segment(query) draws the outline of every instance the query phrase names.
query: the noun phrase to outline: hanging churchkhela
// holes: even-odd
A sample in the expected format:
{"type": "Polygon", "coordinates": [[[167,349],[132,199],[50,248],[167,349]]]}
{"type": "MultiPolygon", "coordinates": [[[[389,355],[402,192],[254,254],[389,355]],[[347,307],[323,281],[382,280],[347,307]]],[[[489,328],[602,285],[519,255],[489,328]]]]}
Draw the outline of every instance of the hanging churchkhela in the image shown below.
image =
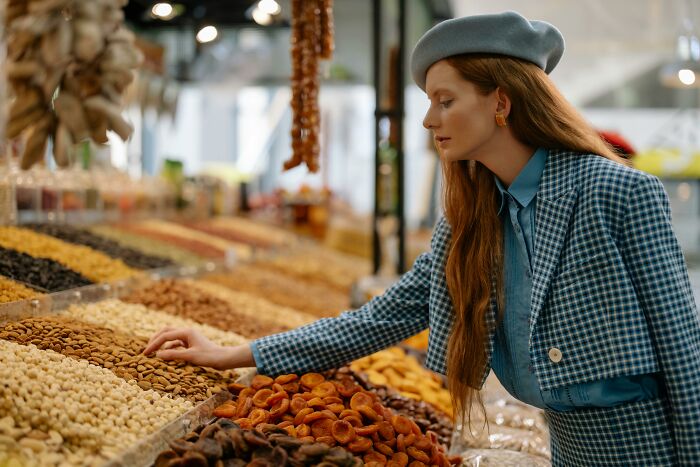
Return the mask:
{"type": "Polygon", "coordinates": [[[53,142],[53,154],[58,166],[69,165],[69,154],[73,145],[89,138],[98,143],[107,143],[107,130],[112,130],[125,140],[132,134],[132,128],[121,116],[120,110],[122,94],[133,79],[133,70],[141,64],[142,55],[134,46],[134,35],[123,26],[125,0],[8,0],[6,20],[8,51],[7,75],[14,98],[10,111],[6,134],[9,140],[26,133],[27,137],[21,163],[24,170],[43,158],[49,137],[53,142]]]}
{"type": "Polygon", "coordinates": [[[292,0],[291,62],[292,66],[291,84],[292,92],[291,104],[292,108],[292,158],[284,163],[285,171],[304,163],[312,173],[319,170],[319,151],[320,116],[318,104],[319,79],[318,74],[319,59],[331,59],[334,48],[332,10],[332,0],[292,0]]]}

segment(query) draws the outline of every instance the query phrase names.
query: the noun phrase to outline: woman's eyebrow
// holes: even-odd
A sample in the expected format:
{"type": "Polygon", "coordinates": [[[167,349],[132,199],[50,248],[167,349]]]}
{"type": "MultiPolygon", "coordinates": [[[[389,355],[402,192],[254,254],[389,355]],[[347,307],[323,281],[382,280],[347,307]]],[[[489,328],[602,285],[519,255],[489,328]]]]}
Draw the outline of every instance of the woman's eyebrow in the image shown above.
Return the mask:
{"type": "Polygon", "coordinates": [[[434,98],[436,94],[438,94],[442,92],[452,92],[448,89],[443,87],[438,87],[430,92],[429,94],[429,98],[434,98]]]}

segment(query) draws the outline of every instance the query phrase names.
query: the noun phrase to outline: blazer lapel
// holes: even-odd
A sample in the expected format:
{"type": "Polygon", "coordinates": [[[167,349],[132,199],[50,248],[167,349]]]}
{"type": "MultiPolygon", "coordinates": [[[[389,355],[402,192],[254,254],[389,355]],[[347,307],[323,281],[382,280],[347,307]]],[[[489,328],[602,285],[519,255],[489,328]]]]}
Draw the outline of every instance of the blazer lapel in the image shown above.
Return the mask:
{"type": "Polygon", "coordinates": [[[530,332],[530,340],[536,323],[545,301],[554,272],[559,261],[561,250],[564,244],[571,216],[578,194],[574,184],[574,170],[577,157],[575,153],[551,150],[545,168],[538,193],[535,215],[535,228],[533,270],[533,285],[531,301],[530,332]]]}

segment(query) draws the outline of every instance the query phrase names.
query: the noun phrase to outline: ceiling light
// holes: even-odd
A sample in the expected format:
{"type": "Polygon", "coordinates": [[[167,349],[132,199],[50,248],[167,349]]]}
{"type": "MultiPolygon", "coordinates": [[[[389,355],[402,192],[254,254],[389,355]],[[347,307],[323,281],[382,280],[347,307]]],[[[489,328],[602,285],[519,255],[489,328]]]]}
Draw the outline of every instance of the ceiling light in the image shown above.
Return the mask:
{"type": "Polygon", "coordinates": [[[173,6],[169,3],[156,3],[152,8],[152,14],[159,18],[168,18],[172,15],[173,11],[173,6]]]}
{"type": "Polygon", "coordinates": [[[696,80],[695,71],[688,69],[682,69],[678,71],[678,77],[681,83],[687,86],[693,85],[696,80]]]}
{"type": "Polygon", "coordinates": [[[274,0],[260,0],[257,5],[257,9],[268,15],[276,15],[281,12],[281,8],[279,4],[274,0]]]}
{"type": "Polygon", "coordinates": [[[216,27],[210,25],[204,27],[198,32],[196,36],[196,40],[201,43],[207,43],[212,41],[216,39],[218,35],[218,31],[217,31],[216,27]]]}
{"type": "Polygon", "coordinates": [[[270,14],[266,13],[259,8],[256,7],[252,13],[252,17],[255,22],[260,25],[264,26],[269,25],[272,21],[272,17],[270,14]]]}

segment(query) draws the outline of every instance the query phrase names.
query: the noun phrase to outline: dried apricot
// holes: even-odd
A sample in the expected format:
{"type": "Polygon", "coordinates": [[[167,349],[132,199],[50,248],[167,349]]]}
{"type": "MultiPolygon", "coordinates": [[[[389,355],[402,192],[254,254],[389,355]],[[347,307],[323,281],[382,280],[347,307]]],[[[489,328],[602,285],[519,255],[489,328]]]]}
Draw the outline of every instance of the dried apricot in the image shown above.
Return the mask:
{"type": "Polygon", "coordinates": [[[267,423],[269,420],[269,413],[263,409],[259,408],[254,408],[250,413],[248,417],[251,421],[251,424],[255,426],[261,423],[267,423]]]}
{"type": "MultiPolygon", "coordinates": [[[[411,425],[411,430],[413,434],[417,437],[422,435],[422,432],[419,426],[412,419],[408,419],[411,425]]],[[[437,435],[435,434],[435,439],[434,443],[438,445],[437,439],[437,435]]],[[[428,436],[430,436],[429,433],[428,436]]]]}
{"type": "Polygon", "coordinates": [[[316,438],[316,442],[318,442],[326,444],[332,447],[336,445],[336,441],[333,437],[329,436],[321,436],[323,437],[318,437],[316,438]]]}
{"type": "Polygon", "coordinates": [[[317,386],[325,381],[324,376],[318,373],[307,373],[302,375],[300,381],[302,386],[311,389],[317,386]]]}
{"type": "Polygon", "coordinates": [[[355,408],[360,413],[374,422],[379,421],[383,421],[383,417],[378,414],[375,410],[368,406],[359,406],[355,408]]]}
{"type": "Polygon", "coordinates": [[[307,408],[302,409],[295,415],[294,422],[295,425],[299,425],[303,423],[304,423],[304,418],[308,415],[313,413],[315,409],[311,408],[307,407],[307,408]]]}
{"type": "Polygon", "coordinates": [[[247,387],[248,386],[236,383],[230,383],[227,387],[230,392],[235,393],[239,393],[239,392],[247,387]]]}
{"type": "Polygon", "coordinates": [[[363,463],[365,467],[385,467],[386,464],[384,463],[374,461],[370,461],[372,462],[363,463]]]}
{"type": "Polygon", "coordinates": [[[215,417],[226,418],[234,418],[236,415],[236,407],[228,404],[224,404],[214,409],[213,414],[215,417]]]}
{"type": "Polygon", "coordinates": [[[253,429],[253,425],[254,426],[249,418],[239,418],[234,421],[240,426],[241,429],[245,430],[249,429],[253,429]]]}
{"type": "Polygon", "coordinates": [[[307,403],[303,398],[299,397],[293,397],[290,403],[290,407],[291,413],[295,415],[301,410],[305,408],[307,408],[307,403]]]}
{"type": "Polygon", "coordinates": [[[274,392],[270,389],[259,389],[253,397],[253,403],[256,407],[263,408],[268,408],[269,406],[267,400],[274,392]]]}
{"type": "Polygon", "coordinates": [[[391,457],[394,453],[393,449],[391,447],[384,443],[376,443],[375,441],[374,445],[374,449],[379,452],[386,456],[391,457]]]}
{"type": "MultiPolygon", "coordinates": [[[[379,430],[379,426],[377,425],[367,425],[369,426],[359,427],[355,427],[355,431],[357,435],[362,436],[369,436],[375,433],[379,430]]],[[[346,417],[345,421],[349,421],[346,417]]]]}
{"type": "Polygon", "coordinates": [[[317,438],[325,436],[332,436],[332,431],[333,421],[329,419],[321,419],[311,424],[311,432],[313,436],[317,438]]]}
{"type": "Polygon", "coordinates": [[[271,377],[263,375],[257,375],[253,377],[250,386],[255,389],[260,389],[272,385],[274,381],[271,377]]]}
{"type": "Polygon", "coordinates": [[[337,415],[343,412],[345,409],[344,405],[342,404],[335,403],[335,404],[326,405],[326,408],[337,415]]]}
{"type": "Polygon", "coordinates": [[[240,392],[238,396],[238,400],[243,399],[241,398],[252,397],[257,391],[257,390],[251,387],[246,387],[240,392]]]}
{"type": "Polygon", "coordinates": [[[350,409],[346,409],[339,414],[339,418],[344,418],[349,416],[353,416],[358,418],[362,418],[361,417],[360,413],[355,410],[350,409]]]}
{"type": "Polygon", "coordinates": [[[294,420],[294,415],[293,415],[288,412],[289,413],[287,413],[283,415],[281,420],[284,421],[288,421],[293,422],[294,420]]]}
{"type": "Polygon", "coordinates": [[[298,395],[308,402],[309,401],[314,399],[317,398],[313,393],[309,392],[302,392],[304,393],[299,393],[298,395]]]}
{"type": "Polygon", "coordinates": [[[358,407],[363,406],[371,407],[371,406],[374,401],[372,397],[368,393],[364,392],[358,392],[352,396],[350,403],[350,407],[355,410],[359,411],[358,407]]]}
{"type": "Polygon", "coordinates": [[[404,444],[406,447],[411,446],[415,443],[416,438],[414,434],[412,433],[408,435],[405,435],[404,438],[404,444]]]}
{"type": "Polygon", "coordinates": [[[304,423],[309,425],[318,420],[325,419],[331,419],[334,418],[328,415],[334,415],[327,411],[317,411],[312,413],[308,414],[304,417],[303,422],[304,423]]]}
{"type": "Polygon", "coordinates": [[[353,453],[360,453],[365,452],[372,448],[372,441],[368,438],[363,437],[359,436],[352,441],[346,445],[346,449],[353,453]]]}
{"type": "Polygon", "coordinates": [[[396,435],[393,427],[390,422],[383,421],[378,424],[379,428],[379,435],[385,440],[390,440],[395,439],[396,435]]]}
{"type": "Polygon", "coordinates": [[[297,437],[297,432],[296,428],[292,425],[290,423],[290,425],[283,427],[282,428],[287,432],[289,436],[296,437],[297,437]]]}
{"type": "Polygon", "coordinates": [[[408,467],[426,467],[428,466],[424,463],[420,461],[414,460],[416,461],[412,461],[409,465],[408,463],[408,467]]]}
{"type": "Polygon", "coordinates": [[[371,451],[363,457],[363,459],[366,464],[372,462],[377,462],[383,465],[386,464],[387,458],[386,460],[386,456],[380,453],[375,451],[371,451]]]}
{"type": "Polygon", "coordinates": [[[391,421],[392,425],[396,432],[406,435],[412,433],[412,426],[410,420],[400,415],[394,415],[391,421]]]}
{"type": "Polygon", "coordinates": [[[405,437],[403,434],[399,434],[396,439],[396,446],[395,450],[398,452],[404,452],[406,451],[405,440],[404,442],[405,437]]]}
{"type": "Polygon", "coordinates": [[[288,411],[290,403],[289,400],[285,398],[277,401],[270,409],[270,418],[276,418],[281,416],[288,411]]]}
{"type": "Polygon", "coordinates": [[[313,387],[312,392],[318,397],[322,398],[334,396],[337,394],[337,391],[334,384],[328,381],[325,381],[313,387]]]}
{"type": "Polygon", "coordinates": [[[420,435],[422,436],[417,437],[414,444],[415,448],[428,452],[426,451],[430,450],[433,445],[433,444],[427,436],[426,436],[420,435]]]}
{"type": "Polygon", "coordinates": [[[424,452],[418,449],[413,446],[406,447],[406,453],[410,456],[417,460],[426,464],[430,462],[430,457],[424,452]]]}
{"type": "Polygon", "coordinates": [[[331,432],[333,437],[341,444],[346,444],[350,442],[355,439],[356,435],[354,427],[346,421],[340,420],[332,422],[331,427],[331,432]]]}
{"type": "Polygon", "coordinates": [[[341,419],[345,421],[346,421],[352,425],[354,427],[363,427],[364,423],[362,421],[360,417],[352,416],[347,416],[341,419]]]}
{"type": "Polygon", "coordinates": [[[314,407],[318,409],[319,410],[324,409],[326,405],[325,404],[322,399],[318,397],[315,397],[307,401],[307,406],[310,407],[314,407]]]}
{"type": "Polygon", "coordinates": [[[297,438],[302,438],[311,434],[311,427],[305,424],[301,424],[296,427],[297,438]]]}
{"type": "Polygon", "coordinates": [[[271,389],[272,387],[273,392],[286,392],[281,384],[275,383],[273,383],[271,389]]]}
{"type": "Polygon", "coordinates": [[[334,382],[337,392],[344,397],[348,398],[361,391],[362,389],[360,386],[351,381],[347,380],[339,381],[334,382]]]}
{"type": "Polygon", "coordinates": [[[236,412],[236,418],[243,418],[247,416],[253,406],[253,402],[252,397],[247,397],[242,400],[239,399],[236,412]]]}
{"type": "Polygon", "coordinates": [[[281,375],[277,376],[274,380],[274,382],[279,384],[282,385],[295,381],[298,379],[298,375],[294,374],[287,374],[285,375],[281,375]]]}
{"type": "Polygon", "coordinates": [[[323,397],[323,400],[326,405],[335,404],[344,404],[344,400],[339,397],[335,396],[326,396],[328,397],[323,397]]]}
{"type": "Polygon", "coordinates": [[[402,467],[404,467],[408,465],[409,461],[409,457],[406,453],[402,452],[397,452],[392,455],[391,461],[395,462],[402,467]]]}
{"type": "Polygon", "coordinates": [[[293,422],[291,421],[285,421],[278,423],[276,426],[280,428],[285,428],[289,426],[293,426],[293,422]]]}
{"type": "Polygon", "coordinates": [[[294,394],[298,393],[299,389],[299,383],[295,381],[296,382],[292,382],[284,384],[282,386],[285,391],[290,394],[294,394]]]}
{"type": "Polygon", "coordinates": [[[273,406],[278,402],[283,399],[289,400],[289,398],[286,392],[284,391],[279,391],[281,392],[276,392],[270,395],[266,401],[268,406],[273,406]]]}
{"type": "Polygon", "coordinates": [[[300,440],[306,443],[312,443],[316,442],[316,439],[312,436],[305,436],[299,438],[300,440]]]}

